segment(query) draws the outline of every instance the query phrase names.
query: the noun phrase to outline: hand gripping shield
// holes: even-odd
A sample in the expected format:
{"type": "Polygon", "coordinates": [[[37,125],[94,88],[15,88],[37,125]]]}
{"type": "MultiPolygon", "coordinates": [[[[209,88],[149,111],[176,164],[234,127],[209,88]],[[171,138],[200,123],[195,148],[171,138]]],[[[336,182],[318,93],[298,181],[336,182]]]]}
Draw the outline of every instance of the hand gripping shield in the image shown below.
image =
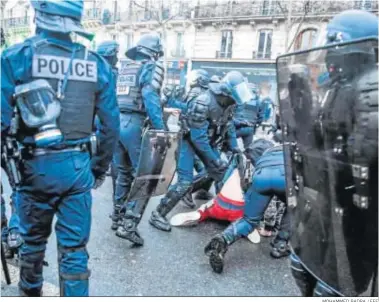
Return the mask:
{"type": "MultiPolygon", "coordinates": [[[[316,278],[323,281],[341,295],[356,296],[361,294],[372,295],[374,284],[377,284],[378,242],[377,155],[372,157],[366,156],[360,159],[350,145],[362,136],[370,138],[369,132],[376,132],[376,147],[377,149],[377,111],[377,81],[366,81],[367,89],[358,89],[353,77],[365,78],[365,69],[349,77],[351,86],[344,76],[335,77],[331,72],[330,54],[335,55],[338,50],[361,49],[374,50],[378,43],[377,38],[331,45],[281,56],[277,60],[278,95],[283,133],[288,207],[291,215],[292,229],[291,247],[302,263],[316,278]],[[346,98],[340,96],[354,94],[354,107],[349,108],[352,113],[347,120],[351,123],[351,127],[344,127],[342,132],[338,127],[342,109],[349,105],[346,98]],[[367,121],[368,132],[363,132],[358,124],[361,116],[357,108],[363,104],[374,104],[366,109],[376,117],[367,121]],[[376,92],[376,101],[370,100],[370,95],[376,92]]],[[[358,61],[346,61],[346,70],[353,70],[351,64],[362,64],[358,61]]],[[[377,68],[374,64],[367,66],[368,71],[377,68]]],[[[345,113],[342,118],[347,118],[345,113]]]]}

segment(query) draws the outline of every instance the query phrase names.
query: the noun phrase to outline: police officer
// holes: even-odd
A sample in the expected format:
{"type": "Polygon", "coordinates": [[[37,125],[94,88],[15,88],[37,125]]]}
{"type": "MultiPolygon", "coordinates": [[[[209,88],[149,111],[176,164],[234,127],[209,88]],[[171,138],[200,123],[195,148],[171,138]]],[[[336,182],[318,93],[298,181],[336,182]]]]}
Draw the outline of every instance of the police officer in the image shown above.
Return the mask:
{"type": "MultiPolygon", "coordinates": [[[[250,187],[245,195],[245,199],[244,216],[231,224],[220,234],[211,239],[205,248],[205,252],[209,257],[210,264],[213,270],[217,273],[221,273],[223,270],[225,253],[227,252],[229,246],[242,237],[247,237],[254,229],[258,227],[266,209],[269,204],[271,199],[275,195],[280,199],[285,201],[285,190],[284,159],[282,146],[280,145],[267,149],[260,158],[256,161],[254,173],[250,187]]],[[[288,238],[280,238],[287,243],[288,238]]],[[[278,232],[281,235],[290,235],[278,232]]],[[[263,144],[264,148],[268,144],[263,144]]],[[[289,255],[287,247],[287,255],[289,255]]]]}
{"type": "Polygon", "coordinates": [[[80,23],[83,10],[83,1],[46,1],[30,1],[35,11],[36,35],[5,50],[1,58],[1,79],[2,105],[1,116],[2,136],[6,137],[10,124],[14,107],[17,106],[21,119],[18,135],[19,141],[23,147],[23,161],[21,169],[22,178],[17,205],[17,211],[20,217],[20,230],[24,243],[20,250],[20,274],[19,291],[22,296],[40,296],[43,283],[43,264],[47,241],[51,231],[52,223],[55,213],[57,220],[55,226],[58,248],[60,292],[64,296],[88,296],[89,277],[87,244],[89,239],[91,223],[91,188],[101,184],[112,157],[113,150],[118,137],[119,126],[118,111],[112,78],[112,70],[105,60],[95,53],[88,50],[80,44],[72,42],[70,34],[75,33],[89,39],[94,36],[85,32],[80,23]],[[95,114],[99,117],[101,130],[100,135],[100,145],[97,155],[93,154],[91,163],[88,144],[92,130],[95,114]]]}
{"type": "MultiPolygon", "coordinates": [[[[138,162],[141,150],[141,141],[146,119],[148,120],[148,127],[157,130],[167,130],[163,120],[163,112],[161,104],[160,95],[162,85],[164,77],[164,68],[162,62],[158,60],[163,56],[162,45],[158,34],[154,33],[150,33],[142,36],[135,47],[130,48],[126,53],[127,57],[132,60],[129,65],[125,68],[122,75],[126,80],[128,85],[124,91],[118,94],[118,102],[121,114],[120,118],[121,126],[120,138],[116,150],[116,161],[118,174],[116,184],[114,222],[119,222],[122,217],[121,211],[122,207],[128,196],[133,180],[130,174],[129,166],[132,166],[135,174],[138,167],[138,162]]],[[[139,245],[143,245],[143,240],[139,234],[135,220],[128,220],[124,224],[117,229],[116,235],[121,238],[130,240],[139,245]]],[[[129,199],[126,206],[128,210],[132,210],[135,206],[135,201],[129,199]]]]}
{"type": "Polygon", "coordinates": [[[220,83],[209,84],[209,89],[188,103],[188,115],[187,119],[189,130],[187,135],[182,141],[180,149],[179,163],[177,168],[178,176],[178,180],[176,184],[171,186],[165,197],[161,199],[160,203],[155,211],[153,211],[149,221],[152,226],[164,231],[170,231],[171,227],[169,222],[166,217],[168,213],[172,210],[182,197],[191,190],[193,179],[194,156],[196,153],[205,165],[208,173],[215,181],[221,181],[226,171],[228,164],[221,158],[219,153],[216,149],[219,140],[228,139],[230,149],[234,152],[241,152],[238,147],[235,132],[234,126],[231,121],[235,104],[249,100],[251,97],[243,77],[239,72],[229,72],[220,83]]]}
{"type": "Polygon", "coordinates": [[[378,19],[376,15],[365,11],[349,10],[336,15],[327,26],[323,48],[311,49],[302,54],[307,60],[299,60],[296,54],[288,54],[284,59],[278,58],[278,82],[280,94],[281,119],[286,128],[282,138],[289,147],[285,153],[288,158],[287,174],[291,175],[287,182],[288,191],[293,193],[288,197],[293,227],[291,242],[292,253],[291,260],[292,273],[303,295],[308,296],[358,296],[363,295],[378,296],[378,189],[378,78],[377,59],[378,19]],[[308,65],[289,65],[283,62],[301,62],[308,65]],[[327,75],[316,72],[319,66],[326,71],[327,75]],[[361,41],[372,36],[374,40],[361,41]],[[335,42],[343,45],[334,46],[335,42]]]}
{"type": "MultiPolygon", "coordinates": [[[[189,90],[185,97],[184,101],[178,100],[174,98],[169,99],[168,106],[181,109],[182,113],[182,120],[186,118],[187,110],[187,104],[192,101],[202,93],[203,93],[208,89],[208,85],[210,81],[208,72],[202,69],[192,70],[188,76],[188,80],[189,90]]],[[[197,174],[195,178],[199,179],[206,174],[205,166],[204,165],[197,155],[195,155],[194,162],[194,167],[197,174]]],[[[203,199],[210,199],[213,197],[209,191],[212,181],[204,184],[205,188],[201,188],[197,193],[196,198],[203,199]]],[[[193,208],[196,206],[193,200],[192,196],[192,192],[188,192],[183,198],[182,200],[188,207],[193,208]]]]}
{"type": "Polygon", "coordinates": [[[248,102],[240,105],[236,109],[235,117],[234,122],[236,129],[237,138],[242,138],[243,143],[245,151],[251,145],[257,124],[261,121],[260,102],[258,93],[257,88],[255,84],[253,84],[252,91],[254,98],[248,102]]]}
{"type": "MultiPolygon", "coordinates": [[[[100,44],[97,49],[97,53],[100,55],[110,64],[114,78],[113,82],[115,84],[114,88],[116,91],[116,87],[118,75],[118,69],[116,66],[118,61],[119,43],[113,40],[111,41],[105,41],[100,44]]],[[[117,174],[117,167],[115,161],[116,159],[114,154],[110,168],[112,180],[113,190],[113,197],[114,209],[111,217],[112,219],[112,224],[111,229],[116,230],[118,226],[117,221],[118,221],[117,217],[118,209],[115,203],[115,196],[114,198],[116,184],[117,174]]],[[[133,178],[133,169],[130,164],[128,172],[130,178],[133,178]]],[[[97,130],[100,131],[100,129],[97,130]]]]}

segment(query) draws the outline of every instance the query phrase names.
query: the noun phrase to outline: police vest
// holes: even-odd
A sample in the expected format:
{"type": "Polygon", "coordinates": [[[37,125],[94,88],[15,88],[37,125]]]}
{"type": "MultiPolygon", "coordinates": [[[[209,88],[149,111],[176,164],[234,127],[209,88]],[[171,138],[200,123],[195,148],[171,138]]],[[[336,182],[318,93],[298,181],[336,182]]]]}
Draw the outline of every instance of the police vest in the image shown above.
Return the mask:
{"type": "MultiPolygon", "coordinates": [[[[82,47],[75,52],[71,68],[68,73],[68,79],[66,88],[63,93],[65,97],[61,102],[61,112],[57,122],[58,126],[62,133],[65,140],[72,140],[81,139],[89,136],[92,132],[95,103],[95,98],[98,78],[97,69],[97,58],[83,47],[82,47]]],[[[32,76],[33,80],[39,79],[43,79],[47,80],[55,91],[58,91],[58,83],[63,80],[68,69],[74,49],[43,40],[41,41],[33,42],[33,53],[32,76]]]]}
{"type": "Polygon", "coordinates": [[[210,93],[208,93],[210,96],[211,101],[210,101],[208,109],[209,111],[209,119],[208,117],[209,124],[208,133],[211,144],[224,139],[227,133],[228,123],[230,122],[235,106],[233,105],[227,106],[223,106],[219,103],[214,95],[210,93]]]}
{"type": "Polygon", "coordinates": [[[253,100],[243,104],[243,109],[240,113],[241,117],[240,115],[239,117],[244,119],[248,121],[248,122],[255,123],[257,122],[257,118],[259,110],[259,100],[253,100]]]}
{"type": "Polygon", "coordinates": [[[145,111],[142,98],[141,91],[139,85],[139,76],[141,69],[143,65],[137,62],[121,61],[121,66],[119,70],[117,84],[117,98],[120,111],[130,111],[144,113],[145,111]]]}

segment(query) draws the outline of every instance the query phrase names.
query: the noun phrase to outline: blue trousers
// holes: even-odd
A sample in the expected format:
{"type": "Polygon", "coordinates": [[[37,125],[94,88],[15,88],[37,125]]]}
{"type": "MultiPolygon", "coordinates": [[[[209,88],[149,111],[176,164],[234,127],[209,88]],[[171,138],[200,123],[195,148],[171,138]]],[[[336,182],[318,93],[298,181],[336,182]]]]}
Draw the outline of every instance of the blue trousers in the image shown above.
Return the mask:
{"type": "Polygon", "coordinates": [[[237,138],[242,138],[245,150],[247,148],[252,144],[254,135],[254,128],[252,127],[243,127],[236,129],[236,134],[237,138]]]}
{"type": "Polygon", "coordinates": [[[271,153],[264,154],[258,161],[253,176],[251,185],[245,195],[244,217],[232,223],[223,233],[223,235],[227,242],[231,243],[241,237],[245,237],[255,229],[258,226],[271,199],[275,195],[283,199],[285,195],[285,176],[282,152],[275,152],[275,154],[271,153]]]}
{"type": "Polygon", "coordinates": [[[134,177],[138,167],[138,163],[141,150],[141,146],[142,134],[145,118],[143,115],[135,113],[120,113],[120,137],[116,149],[114,160],[117,171],[117,177],[115,189],[115,205],[121,205],[128,196],[134,177]]]}
{"type": "Polygon", "coordinates": [[[24,177],[17,204],[17,209],[20,219],[20,232],[24,242],[20,250],[20,280],[19,285],[20,289],[29,294],[41,291],[43,281],[43,262],[48,238],[51,233],[53,219],[55,215],[57,219],[55,226],[58,248],[58,255],[61,296],[88,296],[89,288],[88,254],[86,248],[90,236],[91,218],[91,208],[92,202],[91,191],[94,181],[90,166],[90,157],[88,152],[71,151],[27,158],[24,163],[22,173],[24,177]]]}

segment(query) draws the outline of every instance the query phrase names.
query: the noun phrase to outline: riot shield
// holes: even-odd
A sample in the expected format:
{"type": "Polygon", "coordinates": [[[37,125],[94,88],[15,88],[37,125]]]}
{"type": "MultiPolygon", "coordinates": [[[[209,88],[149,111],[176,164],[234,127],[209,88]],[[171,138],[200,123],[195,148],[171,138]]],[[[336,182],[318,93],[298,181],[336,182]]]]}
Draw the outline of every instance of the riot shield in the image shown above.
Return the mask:
{"type": "Polygon", "coordinates": [[[281,56],[277,58],[278,97],[279,101],[284,144],[288,207],[291,217],[292,230],[291,247],[293,251],[301,260],[303,264],[315,277],[329,285],[339,294],[349,296],[370,295],[371,287],[376,281],[378,254],[378,197],[377,193],[378,171],[377,167],[378,137],[378,111],[376,51],[378,43],[377,39],[366,39],[354,42],[336,44],[281,56]]]}
{"type": "Polygon", "coordinates": [[[175,153],[178,147],[180,139],[179,132],[170,132],[158,130],[149,130],[144,133],[141,145],[141,151],[138,168],[136,174],[135,180],[133,184],[129,195],[128,200],[134,200],[147,197],[148,198],[155,196],[161,195],[165,193],[171,181],[176,169],[175,153]]]}

